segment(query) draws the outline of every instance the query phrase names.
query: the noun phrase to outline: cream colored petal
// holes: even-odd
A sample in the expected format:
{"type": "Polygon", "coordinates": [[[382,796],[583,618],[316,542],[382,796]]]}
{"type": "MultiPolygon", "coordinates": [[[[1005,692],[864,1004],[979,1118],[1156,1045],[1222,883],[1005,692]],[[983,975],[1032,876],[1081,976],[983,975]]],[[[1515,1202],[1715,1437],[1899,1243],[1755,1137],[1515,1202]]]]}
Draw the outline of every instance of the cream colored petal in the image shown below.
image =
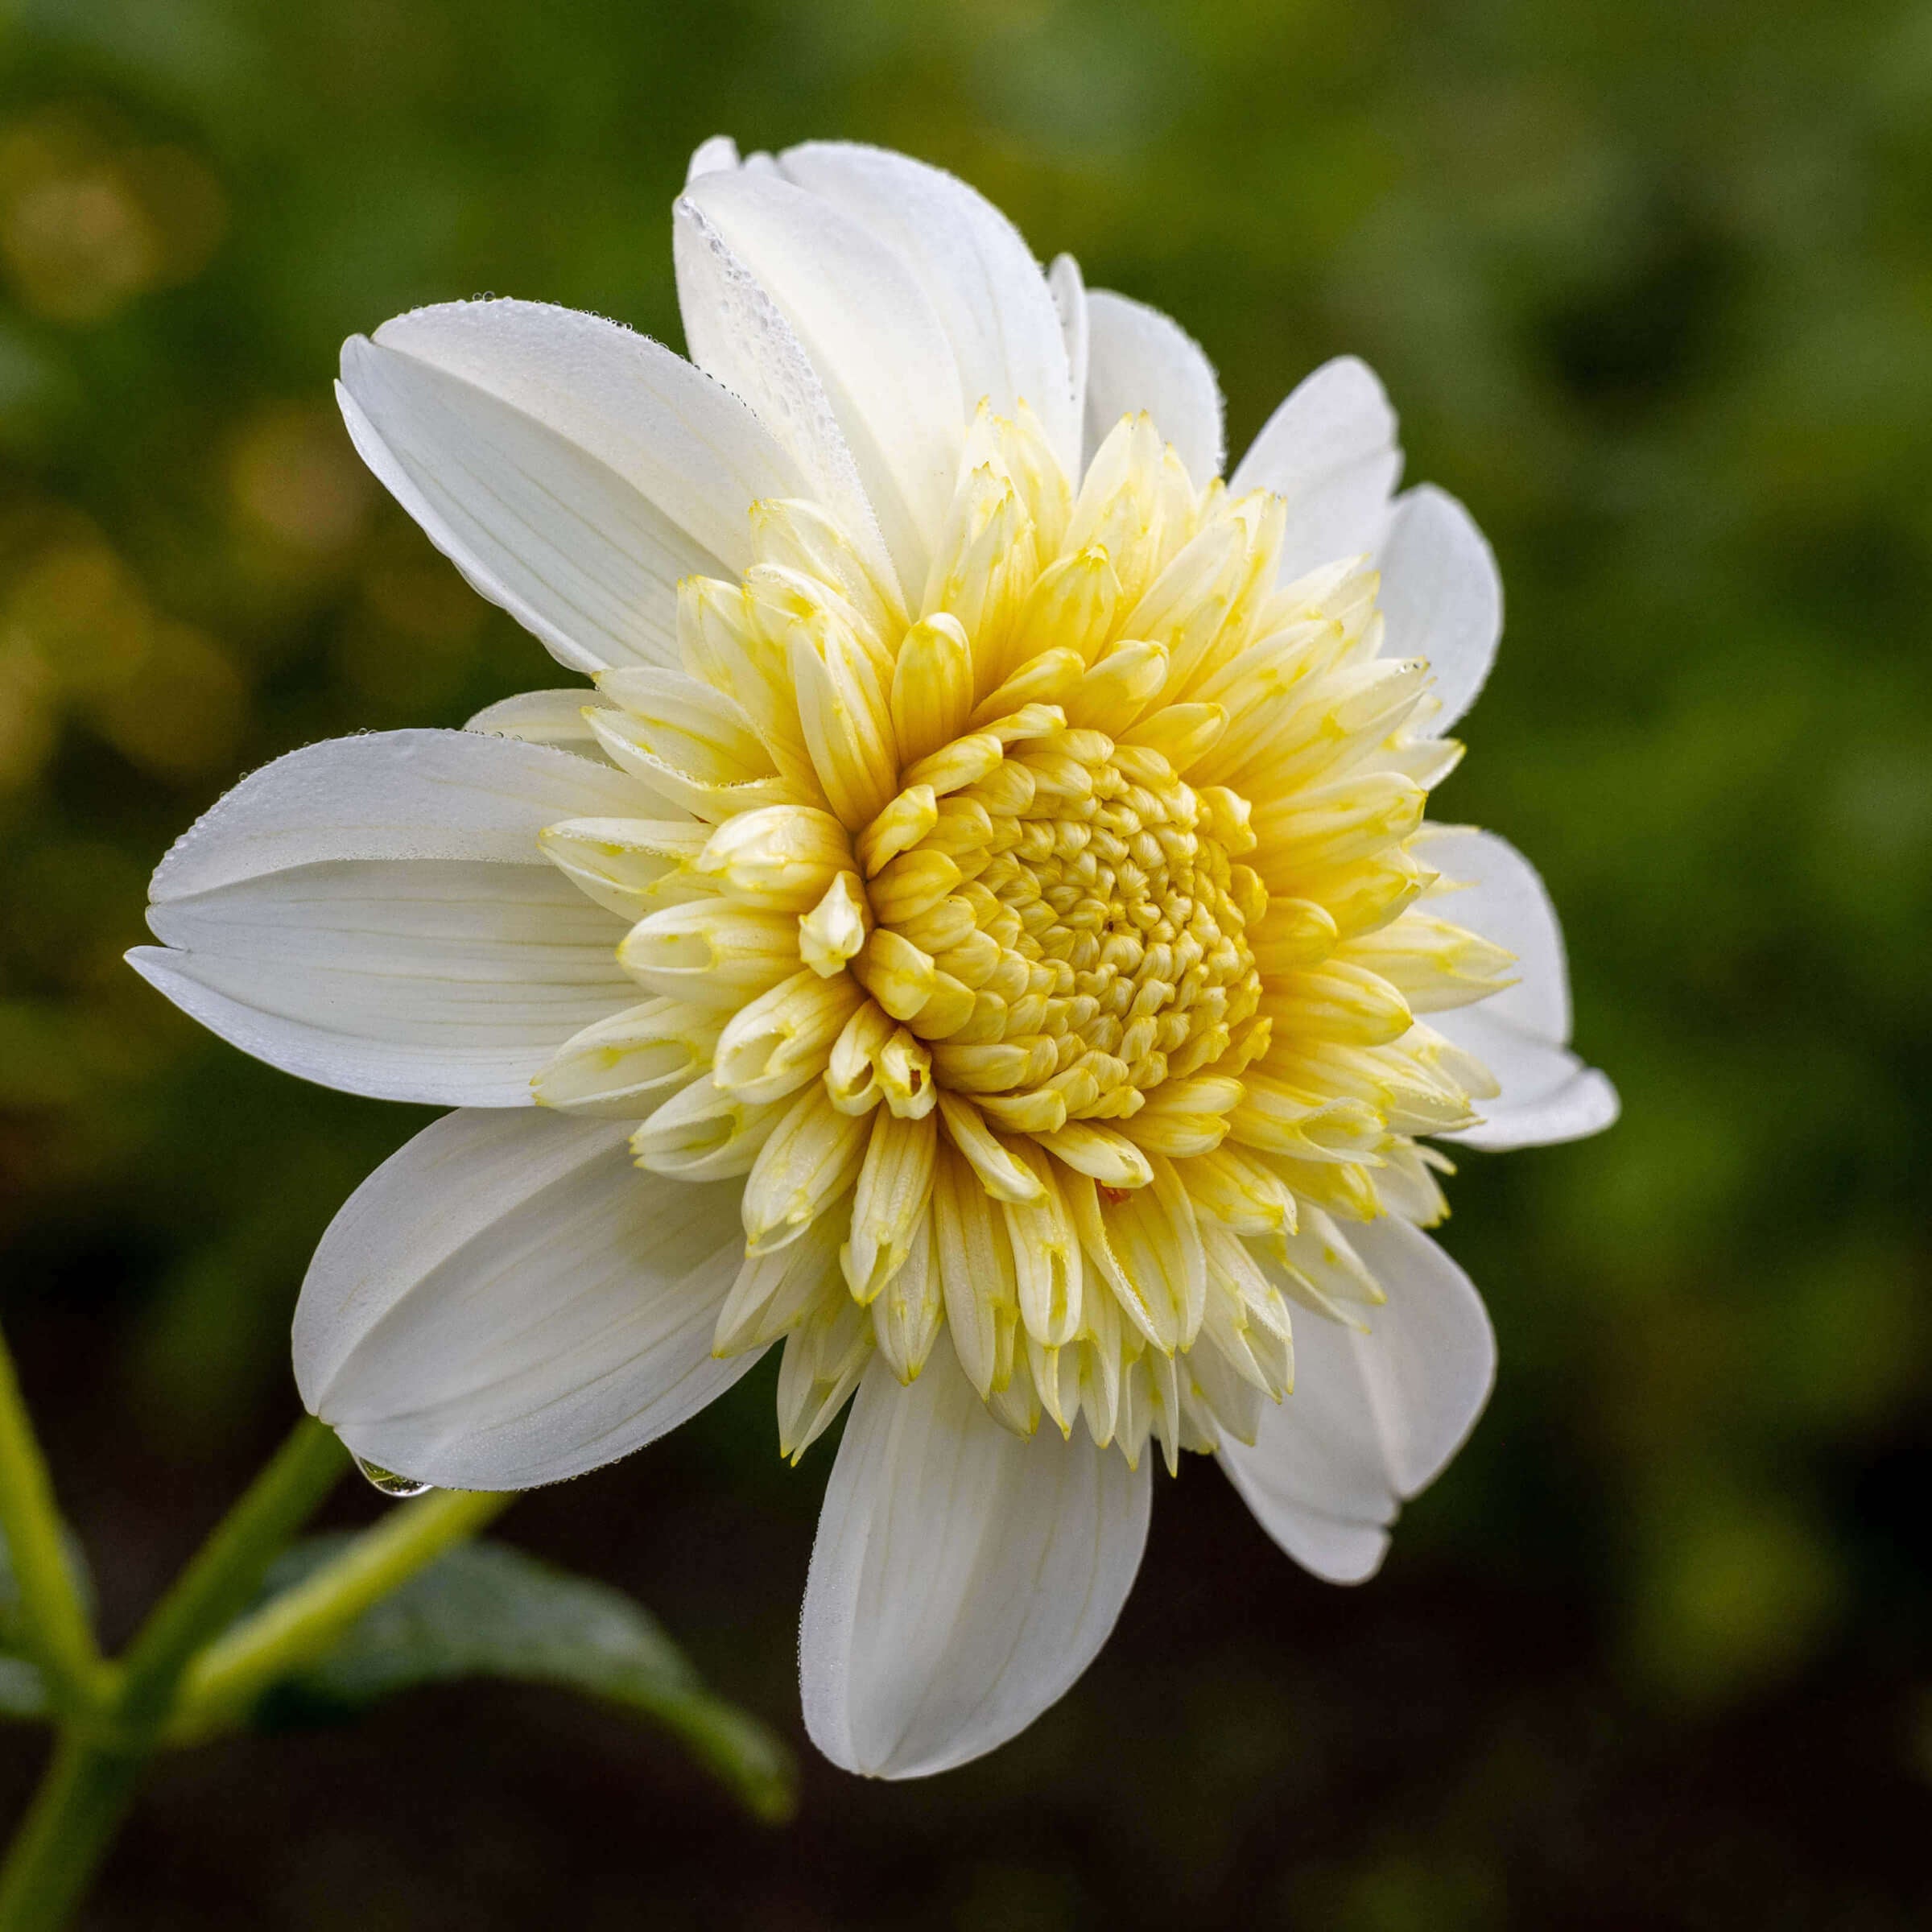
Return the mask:
{"type": "Polygon", "coordinates": [[[619,962],[632,979],[654,993],[696,1003],[735,1008],[788,977],[799,963],[796,919],[712,899],[670,907],[642,919],[622,939],[617,953],[619,962]]]}
{"type": "Polygon", "coordinates": [[[806,479],[740,399],[663,345],[601,317],[545,304],[500,299],[439,304],[409,312],[382,325],[374,341],[481,390],[567,438],[628,482],[655,510],[733,572],[750,562],[745,506],[757,499],[799,494],[806,479]]]}
{"type": "Polygon", "coordinates": [[[697,877],[692,868],[704,846],[709,828],[696,822],[624,819],[572,819],[544,828],[539,848],[584,894],[630,923],[654,908],[712,897],[712,883],[697,877]]]}
{"type": "Polygon", "coordinates": [[[814,1311],[830,1302],[847,1301],[838,1267],[839,1225],[835,1216],[824,1216],[814,1224],[799,1240],[773,1253],[746,1257],[719,1313],[713,1341],[714,1352],[724,1356],[767,1346],[809,1319],[814,1311]]]}
{"type": "Polygon", "coordinates": [[[1077,476],[1083,472],[1094,446],[1085,439],[1085,405],[1090,353],[1090,334],[1084,279],[1075,258],[1063,253],[1051,263],[1046,279],[1059,317],[1067,352],[1081,445],[1075,461],[1069,465],[1070,473],[1077,476]]]}
{"type": "Polygon", "coordinates": [[[1455,498],[1426,485],[1407,493],[1396,502],[1376,559],[1381,569],[1380,604],[1385,621],[1383,654],[1391,658],[1424,659],[1431,666],[1434,692],[1442,708],[1432,726],[1439,733],[1452,727],[1472,706],[1493,662],[1502,627],[1503,605],[1501,577],[1492,551],[1466,509],[1455,498]]]}
{"type": "Polygon", "coordinates": [[[1558,915],[1539,877],[1523,855],[1495,834],[1443,828],[1417,843],[1426,862],[1439,871],[1446,887],[1430,905],[1516,956],[1518,982],[1472,1008],[1432,1016],[1436,1030],[1485,1064],[1501,1084],[1500,1096],[1480,1103],[1485,1123],[1455,1137],[1475,1146],[1499,1149],[1582,1137],[1609,1126],[1617,1117],[1618,1100],[1611,1082],[1570,1052],[1571,1011],[1567,962],[1558,915]]]}
{"type": "Polygon", "coordinates": [[[795,1462],[837,1417],[876,1353],[871,1311],[854,1302],[840,1287],[823,1298],[816,1307],[786,1336],[776,1394],[781,1451],[795,1462]]]}
{"type": "Polygon", "coordinates": [[[886,694],[870,663],[849,636],[834,631],[823,636],[817,649],[802,638],[792,641],[790,662],[805,741],[832,811],[850,831],[861,832],[885,807],[898,791],[898,767],[886,694]]]}
{"type": "Polygon", "coordinates": [[[842,1257],[846,1278],[857,1300],[869,1303],[888,1280],[906,1265],[926,1224],[939,1141],[937,1117],[929,1113],[918,1119],[900,1118],[886,1108],[874,1111],[853,1203],[849,1243],[842,1257]]]}
{"type": "Polygon", "coordinates": [[[1015,1265],[1004,1218],[966,1160],[948,1142],[939,1149],[932,1187],[935,1264],[939,1269],[949,1331],[962,1371],[982,1397],[991,1395],[1002,1371],[1002,1331],[1009,1373],[1013,1331],[1018,1316],[1015,1265]]]}
{"type": "Polygon", "coordinates": [[[814,1083],[793,1100],[760,1150],[745,1185],[741,1207],[748,1253],[772,1252],[797,1239],[812,1222],[851,1187],[859,1172],[867,1143],[867,1121],[835,1109],[820,1084],[814,1083]]]}
{"type": "Polygon", "coordinates": [[[848,963],[857,956],[866,941],[872,915],[856,873],[844,872],[836,877],[815,907],[799,919],[799,953],[805,964],[821,976],[829,977],[841,972],[848,963]]]}
{"type": "Polygon", "coordinates": [[[902,641],[895,663],[890,700],[895,736],[902,761],[909,766],[935,753],[963,731],[973,701],[973,667],[971,646],[958,619],[943,610],[914,625],[902,641]]]}
{"type": "Polygon", "coordinates": [[[663,1104],[631,1137],[631,1149],[639,1165],[655,1173],[687,1181],[721,1179],[746,1174],[786,1112],[787,1101],[753,1104],[716,1086],[708,1073],[696,1080],[663,1104]]]}
{"type": "Polygon", "coordinates": [[[910,1385],[921,1375],[939,1338],[944,1315],[942,1281],[934,1249],[931,1217],[924,1215],[912,1233],[906,1261],[890,1275],[869,1304],[879,1360],[902,1385],[910,1385]]]}
{"type": "Polygon", "coordinates": [[[166,946],[136,949],[129,961],[185,1010],[244,1050],[322,1083],[387,1097],[525,1104],[528,1081],[560,1039],[628,1003],[610,967],[621,924],[545,869],[427,861],[386,868],[352,864],[299,868],[151,908],[149,922],[166,946]]]}
{"type": "Polygon", "coordinates": [[[756,1103],[781,1099],[825,1072],[833,1045],[863,1001],[863,993],[848,974],[827,979],[803,969],[742,1007],[725,1023],[717,1041],[714,1074],[718,1086],[756,1103]]]}
{"type": "Polygon", "coordinates": [[[1009,1150],[1040,1184],[1040,1193],[1031,1200],[1001,1203],[1015,1259],[1018,1297],[1022,1320],[1028,1333],[1044,1346],[1061,1347],[1075,1339],[1080,1329],[1084,1282],[1081,1245],[1060,1175],[1051,1160],[1030,1140],[1020,1137],[1010,1143],[1009,1150]]]}
{"type": "Polygon", "coordinates": [[[737,815],[711,834],[696,868],[733,900],[766,910],[804,913],[819,903],[836,876],[852,865],[852,845],[844,829],[830,814],[803,806],[780,806],[737,815]]]}
{"type": "Polygon", "coordinates": [[[539,1104],[580,1113],[641,1121],[668,1095],[681,1089],[708,1067],[724,1017],[720,1010],[661,998],[643,1002],[580,1030],[557,1050],[532,1080],[533,1091],[539,1104]]]}

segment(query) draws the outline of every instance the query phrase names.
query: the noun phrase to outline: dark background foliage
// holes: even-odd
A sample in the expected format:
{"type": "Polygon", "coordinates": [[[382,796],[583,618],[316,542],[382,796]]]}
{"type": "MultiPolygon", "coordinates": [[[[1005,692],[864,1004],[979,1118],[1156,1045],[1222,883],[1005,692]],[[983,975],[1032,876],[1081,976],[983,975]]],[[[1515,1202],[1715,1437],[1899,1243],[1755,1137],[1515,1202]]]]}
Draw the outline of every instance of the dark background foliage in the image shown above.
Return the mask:
{"type": "MultiPolygon", "coordinates": [[[[1923,1845],[1932,1753],[1926,1490],[1932,1462],[1926,1210],[1932,751],[1932,13],[1894,0],[1333,0],[1167,8],[1146,0],[15,0],[0,31],[0,1189],[6,1323],[118,1640],[295,1413],[285,1338],[306,1254],[337,1202],[423,1116],[301,1087],[203,1036],[120,965],[166,844],[244,769],[325,734],[462,717],[547,671],[537,646],[471,593],[357,469],[328,395],[339,341],[409,305],[492,289],[594,308],[677,342],[667,210],[691,146],[720,127],[751,147],[828,134],[878,140],[955,167],[1009,209],[1036,246],[1183,316],[1221,369],[1235,449],[1308,367],[1344,349],[1368,357],[1403,408],[1410,465],[1474,506],[1503,559],[1509,634],[1443,809],[1503,829],[1542,865],[1568,923],[1582,1045],[1622,1086],[1626,1117],[1600,1142],[1464,1165],[1446,1240],[1488,1294],[1504,1348],[1498,1394],[1472,1447],[1407,1518],[1380,1581],[1336,1592],[1279,1558],[1205,1464],[1162,1483],[1147,1567],[1115,1641],[1073,1696],[1013,1748],[934,1784],[871,1787],[814,1765],[789,1834],[749,1825],[654,1735],[544,1690],[452,1687],[405,1698],[349,1728],[221,1744],[160,1767],[85,1921],[97,1928],[700,1926],[1012,1928],[1276,1924],[1373,1932],[1547,1926],[1905,1927],[1932,1908],[1923,1845]]],[[[511,1538],[637,1591],[726,1692],[795,1732],[793,1624],[828,1451],[782,1465],[763,1373],[676,1439],[515,1509],[511,1538]]],[[[43,1746],[0,1737],[0,1802],[23,1799],[43,1746]]]]}

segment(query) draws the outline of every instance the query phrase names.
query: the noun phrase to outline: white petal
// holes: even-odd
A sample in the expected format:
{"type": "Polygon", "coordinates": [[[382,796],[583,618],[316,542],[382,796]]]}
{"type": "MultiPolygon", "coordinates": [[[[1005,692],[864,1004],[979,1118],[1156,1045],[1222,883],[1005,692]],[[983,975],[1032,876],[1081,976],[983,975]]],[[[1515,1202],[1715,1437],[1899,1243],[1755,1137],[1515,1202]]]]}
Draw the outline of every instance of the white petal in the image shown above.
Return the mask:
{"type": "MultiPolygon", "coordinates": [[[[691,359],[745,401],[807,477],[807,493],[832,514],[886,582],[896,587],[896,578],[873,511],[823,383],[798,336],[772,299],[707,215],[693,201],[681,196],[673,209],[673,254],[680,313],[691,359]]],[[[695,172],[693,179],[725,172],[720,150],[713,150],[710,165],[695,172]]]]}
{"type": "Polygon", "coordinates": [[[943,1341],[917,1382],[905,1389],[876,1360],[861,1384],[829,1483],[811,1560],[801,1629],[803,1711],[812,1741],[836,1764],[869,1775],[902,1777],[938,1773],[981,1755],[1018,1733],[1071,1686],[1110,1633],[1139,1565],[1148,1523],[1151,1458],[1132,1472],[1117,1450],[1097,1450],[1083,1430],[1066,1441],[1049,1427],[1024,1440],[993,1422],[943,1341]]]}
{"type": "Polygon", "coordinates": [[[1484,1062],[1501,1084],[1501,1094],[1474,1104],[1483,1117],[1480,1125],[1439,1137],[1458,1144],[1492,1152],[1586,1138],[1612,1125],[1620,1113],[1618,1096],[1608,1079],[1564,1046],[1531,1034],[1489,1009],[1491,1001],[1480,1005],[1429,1017],[1431,1026],[1484,1062]]]}
{"type": "MultiPolygon", "coordinates": [[[[938,313],[907,266],[852,218],[775,175],[749,169],[700,175],[678,205],[701,213],[729,255],[770,300],[807,357],[857,469],[902,584],[921,584],[956,484],[968,416],[954,356],[938,313]]],[[[783,441],[786,428],[766,413],[766,326],[741,303],[686,304],[683,263],[680,262],[680,296],[692,349],[700,363],[750,402],[783,441]]]]}
{"type": "Polygon", "coordinates": [[[1502,586],[1493,552],[1462,503],[1432,485],[1424,485],[1404,494],[1396,503],[1377,558],[1381,573],[1379,602],[1385,622],[1383,655],[1397,658],[1426,658],[1432,667],[1432,689],[1443,707],[1430,728],[1439,733],[1455,724],[1474,704],[1494,660],[1503,621],[1502,586]]]}
{"type": "Polygon", "coordinates": [[[735,141],[729,136],[720,134],[706,138],[693,152],[687,167],[687,184],[708,173],[736,170],[741,164],[740,153],[735,141]]]}
{"type": "Polygon", "coordinates": [[[752,563],[749,506],[762,498],[800,494],[803,475],[741,401],[667,347],[605,319],[551,305],[505,299],[443,303],[395,317],[375,332],[378,346],[399,351],[489,394],[575,444],[630,484],[661,520],[736,575],[752,563]]]}
{"type": "Polygon", "coordinates": [[[485,708],[465,721],[464,729],[550,745],[608,766],[610,762],[584,715],[586,708],[603,710],[612,708],[595,690],[585,687],[520,692],[485,708]]]}
{"type": "Polygon", "coordinates": [[[1286,498],[1290,511],[1279,576],[1290,582],[1324,563],[1369,553],[1376,548],[1386,527],[1389,499],[1402,469],[1396,416],[1377,377],[1360,359],[1344,356],[1326,363],[1303,379],[1265,423],[1230,480],[1234,493],[1264,487],[1286,498]]]}
{"type": "Polygon", "coordinates": [[[1080,429],[1067,353],[1056,307],[1038,264],[1013,223],[976,190],[940,169],[881,149],[852,143],[811,142],[784,151],[777,159],[783,175],[852,217],[902,260],[929,298],[952,345],[967,408],[986,397],[998,415],[1009,416],[1022,398],[1034,410],[1070,476],[1078,476],[1080,429]]]}
{"type": "Polygon", "coordinates": [[[221,797],[170,849],[155,873],[149,895],[156,904],[278,869],[325,860],[436,858],[529,863],[540,829],[566,816],[666,816],[665,807],[624,774],[552,749],[463,731],[409,729],[322,741],[287,754],[252,774],[221,797]]]}
{"type": "Polygon", "coordinates": [[[1124,415],[1146,411],[1162,438],[1174,445],[1198,488],[1220,473],[1225,450],[1222,399],[1215,372],[1203,350],[1176,322],[1152,308],[1109,291],[1088,291],[1088,361],[1084,417],[1088,448],[1095,449],[1124,415]]]}
{"type": "Polygon", "coordinates": [[[418,1135],[362,1183],[326,1231],[303,1285],[294,1325],[295,1370],[304,1402],[359,1455],[407,1476],[454,1488],[521,1488],[579,1474],[626,1454],[675,1426],[738,1379],[757,1353],[719,1362],[711,1354],[715,1316],[743,1258],[734,1186],[696,1186],[643,1173],[630,1161],[624,1125],[560,1116],[463,1112],[447,1116],[418,1135]]]}
{"type": "Polygon", "coordinates": [[[1480,1298],[1465,1274],[1427,1236],[1402,1220],[1386,1216],[1348,1236],[1387,1294],[1387,1304],[1371,1311],[1368,1335],[1314,1316],[1296,1320],[1294,1389],[1278,1406],[1265,1406],[1253,1447],[1224,1438],[1218,1455],[1232,1480],[1268,1534],[1294,1559],[1327,1581],[1361,1582],[1379,1568],[1400,1504],[1428,1486],[1466,1438],[1486,1402],[1495,1374],[1495,1338],[1480,1298]]]}
{"type": "Polygon", "coordinates": [[[130,962],[163,993],[227,1040],[288,1071],[353,1092],[446,1104],[527,1105],[529,1080],[570,1033],[634,1001],[634,988],[614,963],[622,923],[587,900],[538,853],[538,832],[564,816],[637,814],[644,795],[617,772],[543,746],[468,733],[414,731],[331,741],[290,754],[243,781],[176,843],[154,876],[149,922],[166,948],[137,948],[130,962]]]}
{"type": "Polygon", "coordinates": [[[675,582],[687,573],[727,574],[731,558],[749,555],[747,509],[755,496],[797,490],[798,473],[741,404],[661,346],[597,319],[533,303],[485,302],[428,308],[387,323],[373,341],[357,336],[345,343],[337,394],[351,436],[369,466],[477,590],[528,627],[560,662],[581,671],[637,663],[675,664],[675,582]]]}
{"type": "Polygon", "coordinates": [[[1558,914],[1541,877],[1524,854],[1496,833],[1467,827],[1431,825],[1415,845],[1418,857],[1456,888],[1431,897],[1426,910],[1501,946],[1515,956],[1517,984],[1482,1001],[1479,1011],[1505,1019],[1530,1034],[1560,1044],[1567,1044],[1571,1034],[1571,1011],[1566,952],[1558,914]]]}
{"type": "Polygon", "coordinates": [[[592,902],[552,867],[420,860],[385,865],[353,861],[296,868],[151,909],[150,924],[165,948],[136,948],[129,960],[159,989],[229,1042],[292,1074],[346,1091],[438,1104],[529,1105],[529,1082],[564,1039],[634,1001],[635,987],[614,965],[624,923],[592,902]]]}
{"type": "Polygon", "coordinates": [[[1469,828],[1431,828],[1417,846],[1419,857],[1459,889],[1430,898],[1429,910],[1505,947],[1517,956],[1517,983],[1474,1006],[1428,1016],[1430,1026],[1481,1059],[1502,1084],[1501,1095],[1477,1103],[1484,1118],[1480,1125],[1442,1137],[1491,1151],[1586,1137],[1613,1124],[1620,1108],[1609,1080],[1571,1053],[1571,1010],[1566,953],[1558,915],[1541,877],[1523,854],[1499,835],[1469,828]]]}
{"type": "Polygon", "coordinates": [[[1054,259],[1048,273],[1048,283],[1059,317],[1069,366],[1076,423],[1080,426],[1081,447],[1069,473],[1076,487],[1095,448],[1085,437],[1085,413],[1090,356],[1090,328],[1084,283],[1076,260],[1071,254],[1063,254],[1054,259]]]}

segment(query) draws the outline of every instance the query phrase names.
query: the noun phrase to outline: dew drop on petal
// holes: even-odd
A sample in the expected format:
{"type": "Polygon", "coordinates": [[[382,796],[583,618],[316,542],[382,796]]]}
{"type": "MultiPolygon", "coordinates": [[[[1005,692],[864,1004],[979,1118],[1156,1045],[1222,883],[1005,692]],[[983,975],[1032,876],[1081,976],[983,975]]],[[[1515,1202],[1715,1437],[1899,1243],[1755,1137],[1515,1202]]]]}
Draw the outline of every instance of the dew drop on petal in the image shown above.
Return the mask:
{"type": "Polygon", "coordinates": [[[380,1494],[393,1499],[409,1499],[425,1494],[434,1487],[431,1484],[396,1473],[361,1456],[353,1458],[359,1472],[380,1494]]]}

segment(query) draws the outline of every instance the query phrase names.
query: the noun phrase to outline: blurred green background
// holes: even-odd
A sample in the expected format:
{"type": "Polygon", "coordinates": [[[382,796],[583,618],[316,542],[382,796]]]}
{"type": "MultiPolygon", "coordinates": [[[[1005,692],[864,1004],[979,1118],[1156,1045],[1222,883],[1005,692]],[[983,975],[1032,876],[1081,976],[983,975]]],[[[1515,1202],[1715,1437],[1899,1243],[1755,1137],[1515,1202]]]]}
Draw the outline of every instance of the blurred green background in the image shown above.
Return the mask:
{"type": "MultiPolygon", "coordinates": [[[[1220,365],[1236,452],[1286,389],[1331,353],[1366,356],[1402,408],[1410,469],[1464,497],[1496,543],[1510,598],[1505,646],[1440,810],[1504,830],[1545,869],[1569,928],[1582,1046],[1622,1087],[1624,1121],[1600,1142],[1463,1164],[1447,1241],[1487,1291],[1503,1344],[1500,1389],[1474,1443],[1404,1523],[1381,1579],[1340,1593],[1279,1558],[1205,1464],[1162,1483],[1147,1568],[1114,1643],[1068,1702],[1005,1752],[933,1784],[866,1786],[812,1765],[795,1827],[761,1832],[650,1734],[536,1690],[425,1692],[347,1730],[221,1745],[161,1767],[85,1922],[104,1927],[1056,1927],[1278,1924],[1369,1932],[1548,1926],[1905,1927],[1932,1910],[1923,1835],[1932,1794],[1932,1323],[1927,1313],[1932,840],[1932,9],[1860,0],[1504,0],[1162,6],[1143,1],[312,0],[16,0],[0,39],[0,1306],[118,1639],[293,1416],[287,1323],[308,1249],[354,1181],[425,1116],[299,1086],[200,1034],[120,964],[166,844],[242,770],[324,735],[463,717],[550,671],[536,645],[473,596],[357,467],[328,396],[339,341],[409,305],[493,290],[596,309],[678,344],[667,212],[691,146],[722,128],[749,147],[832,134],[902,147],[974,180],[1048,254],[1181,316],[1220,365]]],[[[763,1373],[681,1436],[513,1512],[511,1538],[626,1585],[655,1608],[720,1688],[797,1734],[793,1624],[828,1451],[782,1467],[763,1373]]],[[[0,1736],[0,1800],[21,1802],[43,1745],[0,1736]]]]}

